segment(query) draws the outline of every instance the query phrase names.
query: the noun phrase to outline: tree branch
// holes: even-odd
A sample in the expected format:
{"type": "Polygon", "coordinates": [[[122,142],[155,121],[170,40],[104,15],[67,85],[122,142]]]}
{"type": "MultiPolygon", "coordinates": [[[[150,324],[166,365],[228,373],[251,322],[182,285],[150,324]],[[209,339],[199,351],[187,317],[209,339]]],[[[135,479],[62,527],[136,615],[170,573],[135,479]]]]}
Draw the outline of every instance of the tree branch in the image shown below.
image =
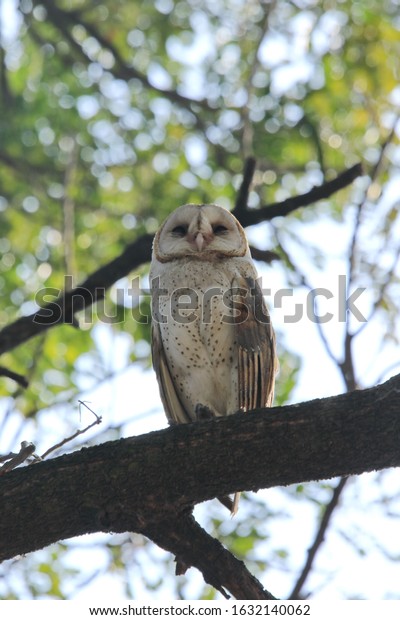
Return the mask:
{"type": "MultiPolygon", "coordinates": [[[[0,332],[0,355],[16,347],[31,338],[56,325],[66,323],[74,325],[73,314],[86,308],[104,297],[106,290],[117,280],[127,275],[133,270],[151,259],[152,235],[146,234],[136,240],[127,247],[121,255],[102,267],[92,274],[77,288],[63,292],[55,301],[47,304],[36,313],[21,318],[4,328],[0,332]]],[[[348,185],[358,176],[362,174],[361,164],[356,165],[340,174],[334,179],[318,187],[313,188],[310,192],[258,209],[249,209],[243,210],[243,202],[251,182],[253,161],[249,159],[247,164],[243,180],[236,207],[233,212],[244,227],[271,219],[277,216],[283,216],[302,206],[307,206],[318,200],[328,197],[337,191],[348,185]]],[[[268,255],[268,259],[274,258],[268,255]]]]}
{"type": "Polygon", "coordinates": [[[322,518],[316,535],[314,541],[307,554],[307,559],[299,577],[291,593],[288,598],[291,600],[299,600],[301,598],[301,592],[305,582],[312,568],[317,553],[325,538],[325,536],[333,514],[339,502],[340,497],[345,486],[348,480],[346,477],[342,477],[333,491],[332,497],[328,504],[325,506],[322,518]]]}
{"type": "MultiPolygon", "coordinates": [[[[351,184],[355,179],[363,174],[362,165],[359,163],[345,170],[332,180],[324,183],[320,186],[314,187],[308,192],[297,196],[291,197],[281,202],[264,206],[258,209],[248,209],[245,213],[241,212],[237,216],[243,226],[245,227],[259,223],[263,221],[268,221],[278,216],[284,216],[301,207],[307,206],[320,200],[328,198],[333,194],[351,184]]],[[[235,208],[232,214],[237,215],[235,208]]]]}
{"type": "MultiPolygon", "coordinates": [[[[206,544],[204,537],[183,515],[192,509],[193,504],[238,491],[265,488],[339,476],[346,476],[400,465],[398,399],[400,380],[399,375],[377,387],[285,407],[260,410],[192,424],[181,425],[140,436],[107,443],[9,472],[0,478],[2,505],[0,528],[0,560],[37,549],[58,540],[96,531],[137,531],[145,534],[172,552],[185,562],[206,571],[206,557],[217,557],[217,547],[191,553],[178,530],[180,523],[206,544]],[[168,535],[163,531],[168,523],[172,529],[168,535]]],[[[215,584],[234,564],[221,564],[204,576],[215,584]]],[[[231,589],[227,578],[218,585],[224,589],[231,589]]]]}
{"type": "Polygon", "coordinates": [[[0,355],[16,347],[32,337],[37,335],[54,326],[66,323],[74,326],[74,314],[88,307],[104,298],[106,290],[117,280],[127,275],[133,270],[150,259],[153,235],[147,234],[129,244],[122,254],[93,273],[78,287],[62,292],[56,300],[47,304],[35,313],[25,317],[20,318],[0,331],[0,355]]]}
{"type": "Polygon", "coordinates": [[[239,218],[242,213],[245,213],[248,207],[248,201],[250,189],[256,167],[256,161],[253,157],[246,158],[245,165],[243,175],[243,179],[236,198],[235,206],[233,211],[235,216],[239,218]]]}
{"type": "Polygon", "coordinates": [[[186,568],[193,566],[197,567],[202,573],[205,581],[222,593],[228,599],[226,589],[237,599],[246,600],[271,600],[275,598],[271,593],[264,589],[260,582],[249,572],[244,563],[227,551],[219,541],[213,538],[196,522],[191,513],[185,512],[164,520],[159,520],[146,527],[143,533],[161,547],[173,553],[176,557],[178,564],[184,564],[186,568]]]}
{"type": "Polygon", "coordinates": [[[49,19],[53,24],[64,36],[75,50],[90,63],[90,59],[86,54],[83,49],[73,37],[69,28],[79,24],[84,28],[89,35],[96,39],[103,48],[108,50],[113,56],[115,64],[112,70],[113,75],[118,78],[127,81],[133,79],[137,79],[148,89],[187,109],[193,113],[192,104],[215,114],[215,109],[208,105],[207,100],[195,100],[185,96],[173,89],[162,89],[151,83],[147,76],[139,71],[130,64],[124,60],[118,48],[97,29],[94,24],[84,19],[80,11],[74,10],[63,10],[48,0],[40,0],[40,2],[34,2],[34,4],[41,4],[45,6],[49,19]]]}
{"type": "Polygon", "coordinates": [[[27,388],[29,384],[28,380],[23,376],[18,373],[15,372],[2,366],[0,366],[0,376],[3,376],[8,378],[14,381],[22,387],[27,388]]]}

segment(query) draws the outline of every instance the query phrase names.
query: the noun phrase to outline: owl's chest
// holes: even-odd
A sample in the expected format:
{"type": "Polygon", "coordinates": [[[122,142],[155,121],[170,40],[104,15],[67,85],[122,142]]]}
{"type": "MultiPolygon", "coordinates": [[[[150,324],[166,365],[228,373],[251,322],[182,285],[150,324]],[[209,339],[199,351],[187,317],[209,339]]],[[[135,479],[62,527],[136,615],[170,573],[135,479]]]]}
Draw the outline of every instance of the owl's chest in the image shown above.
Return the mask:
{"type": "Polygon", "coordinates": [[[202,290],[216,286],[229,287],[235,271],[234,265],[229,265],[226,260],[215,261],[195,260],[188,260],[184,260],[166,264],[162,274],[160,276],[160,285],[164,285],[170,295],[174,290],[182,288],[189,288],[202,290]]]}
{"type": "Polygon", "coordinates": [[[160,327],[169,350],[183,356],[190,356],[192,364],[201,366],[209,362],[214,363],[225,360],[232,345],[232,327],[230,301],[230,293],[234,274],[225,266],[207,262],[188,262],[184,267],[172,266],[158,282],[159,289],[158,302],[160,327]]]}
{"type": "Polygon", "coordinates": [[[228,299],[234,275],[223,263],[217,265],[213,262],[203,261],[193,261],[170,267],[160,278],[158,283],[160,308],[164,311],[168,317],[180,323],[190,324],[196,322],[207,324],[211,323],[228,309],[228,299]]]}

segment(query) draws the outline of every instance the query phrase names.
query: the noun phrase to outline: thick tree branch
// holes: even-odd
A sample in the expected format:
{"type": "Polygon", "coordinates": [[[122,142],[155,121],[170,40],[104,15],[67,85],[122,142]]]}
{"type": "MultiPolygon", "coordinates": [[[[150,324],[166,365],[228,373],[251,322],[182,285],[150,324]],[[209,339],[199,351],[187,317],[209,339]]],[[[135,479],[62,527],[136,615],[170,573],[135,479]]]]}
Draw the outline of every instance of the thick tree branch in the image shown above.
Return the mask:
{"type": "Polygon", "coordinates": [[[58,540],[81,534],[99,531],[139,531],[156,540],[186,562],[202,569],[196,562],[197,552],[191,560],[183,548],[187,543],[164,538],[156,524],[172,522],[191,509],[193,504],[240,490],[253,490],[339,476],[346,476],[400,465],[398,399],[400,380],[400,374],[378,387],[285,407],[260,410],[192,424],[182,425],[136,437],[107,443],[9,472],[0,478],[2,505],[0,529],[0,560],[37,549],[58,540]]]}
{"type": "Polygon", "coordinates": [[[14,381],[24,388],[27,388],[29,384],[28,380],[23,376],[18,373],[15,372],[2,366],[0,366],[0,376],[4,376],[14,381]]]}
{"type": "Polygon", "coordinates": [[[228,598],[226,589],[237,599],[254,600],[270,600],[274,598],[248,570],[243,562],[239,560],[223,547],[221,543],[206,533],[194,519],[190,512],[178,513],[163,521],[159,519],[146,526],[144,533],[161,547],[173,553],[177,558],[178,566],[183,563],[185,567],[195,566],[201,571],[206,582],[214,587],[228,598]]]}
{"type": "MultiPolygon", "coordinates": [[[[151,252],[152,236],[146,234],[129,245],[121,255],[102,267],[92,274],[78,287],[60,294],[59,298],[45,306],[37,312],[26,317],[22,317],[0,331],[0,355],[11,350],[31,338],[56,325],[66,323],[74,325],[73,314],[86,308],[104,297],[106,290],[119,279],[126,276],[131,271],[150,260],[151,252]]],[[[306,194],[294,197],[287,200],[257,209],[243,209],[243,201],[247,195],[253,172],[253,160],[248,160],[243,181],[234,213],[244,227],[271,219],[277,216],[283,216],[302,206],[306,206],[320,199],[325,198],[348,185],[363,172],[360,163],[340,174],[333,180],[313,189],[306,194]]],[[[269,260],[274,258],[268,255],[269,260]]]]}
{"type": "Polygon", "coordinates": [[[104,298],[106,290],[117,280],[127,275],[133,270],[149,260],[151,255],[152,235],[144,235],[128,245],[122,254],[93,273],[78,287],[60,293],[59,297],[53,302],[47,304],[35,313],[17,320],[0,331],[0,354],[7,352],[31,338],[54,326],[66,323],[74,326],[74,314],[104,298]]]}

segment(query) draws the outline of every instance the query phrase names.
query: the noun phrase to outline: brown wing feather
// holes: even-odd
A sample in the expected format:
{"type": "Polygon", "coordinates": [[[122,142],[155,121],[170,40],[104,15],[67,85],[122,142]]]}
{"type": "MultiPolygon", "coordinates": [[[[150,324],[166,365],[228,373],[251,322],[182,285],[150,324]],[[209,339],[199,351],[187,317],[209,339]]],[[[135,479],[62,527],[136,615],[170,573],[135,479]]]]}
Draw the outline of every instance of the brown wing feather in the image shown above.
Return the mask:
{"type": "Polygon", "coordinates": [[[161,398],[167,418],[170,424],[183,423],[187,423],[191,421],[184,408],[176,391],[174,383],[168,365],[163,345],[159,326],[155,323],[152,327],[152,354],[153,366],[156,373],[159,385],[161,398]]]}
{"type": "Polygon", "coordinates": [[[245,276],[241,281],[235,280],[233,287],[240,292],[239,297],[240,303],[235,305],[239,311],[235,319],[235,333],[238,346],[238,373],[239,395],[239,406],[241,410],[246,411],[261,407],[271,406],[273,401],[275,380],[278,364],[276,353],[275,338],[268,311],[265,304],[260,286],[256,280],[245,276]]]}

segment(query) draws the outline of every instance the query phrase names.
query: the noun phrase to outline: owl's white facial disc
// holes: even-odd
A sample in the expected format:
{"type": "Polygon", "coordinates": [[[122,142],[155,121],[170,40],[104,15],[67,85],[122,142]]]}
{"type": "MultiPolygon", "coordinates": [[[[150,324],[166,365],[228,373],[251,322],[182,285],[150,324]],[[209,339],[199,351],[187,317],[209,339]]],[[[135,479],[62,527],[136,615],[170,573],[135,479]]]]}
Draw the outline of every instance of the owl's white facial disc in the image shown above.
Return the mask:
{"type": "Polygon", "coordinates": [[[153,248],[154,258],[161,262],[167,262],[175,259],[189,256],[201,260],[208,260],[212,257],[241,257],[250,255],[247,241],[243,228],[232,214],[225,209],[216,205],[200,205],[188,204],[178,208],[168,217],[156,235],[153,248]]]}

